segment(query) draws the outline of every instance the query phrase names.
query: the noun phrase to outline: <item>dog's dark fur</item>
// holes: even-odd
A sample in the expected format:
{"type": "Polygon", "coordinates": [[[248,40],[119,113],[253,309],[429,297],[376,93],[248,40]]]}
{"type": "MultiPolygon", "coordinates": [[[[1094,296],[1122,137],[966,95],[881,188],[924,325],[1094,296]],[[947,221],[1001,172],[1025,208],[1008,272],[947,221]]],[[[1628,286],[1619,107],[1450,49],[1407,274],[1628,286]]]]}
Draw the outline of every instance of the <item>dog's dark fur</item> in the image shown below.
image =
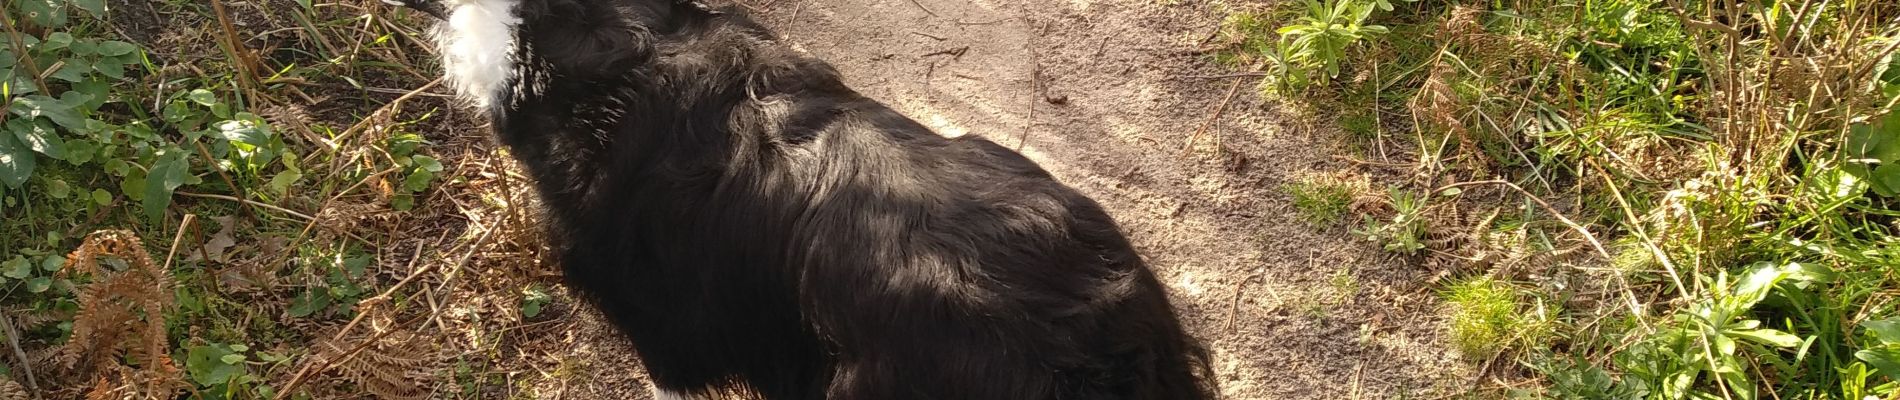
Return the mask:
{"type": "Polygon", "coordinates": [[[545,202],[568,284],[597,305],[631,340],[660,388],[692,392],[732,386],[771,399],[1211,399],[1205,352],[1182,330],[1158,281],[1102,208],[1018,154],[981,138],[947,139],[846,87],[830,66],[789,49],[764,28],[737,14],[670,0],[518,0],[517,78],[490,116],[501,139],[530,171],[545,202]]]}

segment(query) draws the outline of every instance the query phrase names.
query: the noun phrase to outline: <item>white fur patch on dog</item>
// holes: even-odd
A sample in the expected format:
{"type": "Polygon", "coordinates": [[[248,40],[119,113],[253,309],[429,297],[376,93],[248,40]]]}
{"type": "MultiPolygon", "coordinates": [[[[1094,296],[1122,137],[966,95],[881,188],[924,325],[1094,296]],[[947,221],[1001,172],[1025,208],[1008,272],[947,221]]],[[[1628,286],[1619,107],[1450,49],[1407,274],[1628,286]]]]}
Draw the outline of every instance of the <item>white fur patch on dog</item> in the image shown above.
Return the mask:
{"type": "Polygon", "coordinates": [[[521,22],[515,11],[517,0],[445,0],[448,18],[437,27],[436,40],[448,82],[464,100],[483,110],[499,106],[499,100],[514,70],[515,26],[521,22]]]}
{"type": "Polygon", "coordinates": [[[663,389],[656,389],[654,394],[656,400],[694,400],[698,398],[681,392],[670,391],[663,389]]]}

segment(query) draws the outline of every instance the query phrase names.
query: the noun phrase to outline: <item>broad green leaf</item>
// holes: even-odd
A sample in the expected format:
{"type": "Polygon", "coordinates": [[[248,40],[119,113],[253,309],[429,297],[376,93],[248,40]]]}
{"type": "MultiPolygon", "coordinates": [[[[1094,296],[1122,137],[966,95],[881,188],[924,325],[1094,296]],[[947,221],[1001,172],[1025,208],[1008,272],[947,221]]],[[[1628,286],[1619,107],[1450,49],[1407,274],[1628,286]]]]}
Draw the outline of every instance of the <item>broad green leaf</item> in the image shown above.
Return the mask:
{"type": "Polygon", "coordinates": [[[90,162],[99,151],[99,147],[96,143],[89,140],[82,139],[66,141],[66,155],[64,160],[75,165],[84,165],[90,162]]]}
{"type": "Polygon", "coordinates": [[[1715,355],[1719,357],[1725,357],[1734,355],[1736,351],[1737,345],[1736,341],[1732,338],[1722,335],[1713,335],[1710,339],[1715,355]]]}
{"type": "Polygon", "coordinates": [[[243,362],[246,358],[243,354],[229,354],[220,358],[220,361],[226,364],[237,364],[243,362]]]}
{"type": "Polygon", "coordinates": [[[53,78],[69,82],[77,82],[85,80],[88,73],[93,70],[92,64],[83,60],[75,59],[67,59],[61,68],[50,75],[53,78]]]}
{"type": "Polygon", "coordinates": [[[143,201],[144,197],[144,191],[146,184],[146,172],[134,169],[128,171],[123,177],[120,183],[120,193],[133,201],[143,201]]]}
{"type": "Polygon", "coordinates": [[[1890,113],[1880,119],[1853,126],[1848,137],[1846,149],[1850,156],[1875,159],[1885,161],[1900,160],[1900,113],[1890,113]]]}
{"type": "Polygon", "coordinates": [[[1737,283],[1732,292],[1737,309],[1726,311],[1733,313],[1747,310],[1767,296],[1774,285],[1802,268],[1797,264],[1777,265],[1769,263],[1757,263],[1752,270],[1737,283]]]}
{"type": "MultiPolygon", "coordinates": [[[[1892,113],[1878,120],[1851,127],[1846,143],[1842,149],[1843,169],[1861,178],[1868,180],[1873,189],[1882,196],[1890,197],[1900,194],[1900,186],[1888,185],[1889,180],[1878,176],[1878,168],[1900,163],[1900,113],[1892,113]]],[[[1885,173],[1890,178],[1896,173],[1890,170],[1885,173]]]]}
{"type": "Polygon", "coordinates": [[[1900,380],[1900,346],[1883,346],[1878,348],[1862,350],[1855,353],[1856,357],[1872,366],[1882,374],[1893,380],[1900,380]]]}
{"type": "Polygon", "coordinates": [[[286,194],[291,185],[292,185],[302,178],[302,173],[295,171],[283,171],[273,176],[268,183],[268,187],[272,193],[278,196],[282,196],[286,194]]]}
{"type": "Polygon", "coordinates": [[[174,101],[167,104],[161,111],[161,117],[165,122],[176,124],[198,116],[197,112],[190,108],[188,103],[181,101],[174,101]]]}
{"type": "Polygon", "coordinates": [[[85,11],[97,17],[105,17],[107,10],[107,6],[105,0],[69,0],[72,5],[85,11]]]}
{"type": "MultiPolygon", "coordinates": [[[[62,49],[66,48],[72,44],[75,40],[74,36],[67,32],[54,32],[47,35],[42,42],[38,49],[44,51],[62,49]]],[[[53,0],[56,2],[63,2],[63,0],[53,0]]]]}
{"type": "Polygon", "coordinates": [[[542,288],[537,285],[523,289],[522,293],[523,297],[520,303],[520,310],[523,317],[534,317],[541,313],[543,306],[549,302],[552,298],[542,288]]]}
{"type": "MultiPolygon", "coordinates": [[[[40,95],[20,97],[15,100],[11,108],[13,114],[26,118],[44,117],[50,119],[55,123],[72,130],[82,130],[86,128],[85,119],[76,112],[75,105],[91,100],[87,98],[75,104],[69,104],[63,99],[55,99],[51,97],[40,95]]],[[[76,92],[68,92],[67,96],[85,96],[76,92]]],[[[67,97],[71,99],[79,99],[76,97],[67,97]]]]}
{"type": "Polygon", "coordinates": [[[1873,320],[1863,321],[1860,325],[1875,335],[1876,338],[1885,343],[1900,345],[1900,317],[1893,317],[1881,320],[1873,320]]]}
{"type": "Polygon", "coordinates": [[[31,293],[42,293],[49,289],[52,283],[51,277],[43,276],[35,277],[26,280],[26,289],[31,293]]]}
{"type": "Polygon", "coordinates": [[[125,68],[123,64],[109,61],[104,61],[92,65],[93,69],[105,76],[114,79],[123,79],[125,76],[125,68]]]}
{"type": "Polygon", "coordinates": [[[1859,197],[1867,191],[1869,186],[1868,182],[1840,168],[1830,168],[1819,172],[1810,177],[1807,187],[1808,192],[1830,203],[1859,197]]]}
{"type": "Polygon", "coordinates": [[[208,107],[213,105],[219,103],[215,93],[205,89],[194,89],[187,95],[188,99],[201,105],[208,107]]]}
{"type": "Polygon", "coordinates": [[[416,167],[429,172],[440,172],[444,169],[441,163],[436,159],[432,157],[423,155],[417,155],[412,157],[412,161],[416,167]]]}
{"type": "Polygon", "coordinates": [[[161,151],[158,159],[154,162],[145,178],[144,196],[143,203],[148,217],[155,220],[161,217],[165,208],[170,205],[172,193],[187,181],[189,164],[182,150],[161,151]]]}
{"type": "Polygon", "coordinates": [[[1739,365],[1733,366],[1724,366],[1723,368],[1713,371],[1728,387],[1733,393],[1735,400],[1756,400],[1756,387],[1739,365]]]}
{"type": "Polygon", "coordinates": [[[271,134],[268,128],[253,120],[239,119],[220,122],[215,124],[215,132],[219,138],[229,141],[238,142],[261,147],[269,144],[271,134]]]}
{"type": "Polygon", "coordinates": [[[50,197],[57,199],[64,199],[71,195],[71,187],[64,180],[56,179],[44,179],[43,184],[46,190],[46,194],[50,197]]]}
{"type": "Polygon", "coordinates": [[[420,192],[427,189],[435,177],[435,174],[426,170],[416,170],[406,177],[404,183],[404,188],[411,192],[420,192]]]}
{"type": "Polygon", "coordinates": [[[99,44],[98,51],[100,55],[110,57],[116,57],[129,55],[137,51],[137,46],[128,42],[108,40],[99,44]]]}
{"type": "Polygon", "coordinates": [[[65,0],[20,0],[19,5],[19,12],[26,13],[27,21],[32,21],[32,25],[38,25],[42,27],[53,28],[66,27],[66,11],[65,0]]]}
{"type": "Polygon", "coordinates": [[[520,307],[520,311],[523,317],[530,318],[537,316],[542,311],[543,302],[539,302],[524,300],[520,307]]]}
{"type": "Polygon", "coordinates": [[[222,384],[229,382],[233,379],[244,374],[244,366],[225,362],[223,358],[232,353],[218,346],[196,346],[188,350],[185,363],[187,371],[193,380],[201,386],[210,386],[222,384]]]}
{"type": "Polygon", "coordinates": [[[33,268],[32,264],[24,256],[16,255],[14,257],[0,264],[0,276],[4,276],[12,279],[24,279],[30,276],[33,268]]]}
{"type": "Polygon", "coordinates": [[[67,261],[65,257],[60,255],[54,254],[56,255],[51,255],[41,261],[40,267],[43,271],[52,272],[57,271],[63,267],[67,261]]]}
{"type": "Polygon", "coordinates": [[[400,211],[408,211],[413,209],[415,200],[413,195],[402,193],[390,197],[390,205],[393,210],[400,211]]]}
{"type": "MultiPolygon", "coordinates": [[[[88,96],[88,101],[78,104],[79,110],[89,112],[99,109],[109,98],[109,91],[112,85],[109,80],[96,78],[72,83],[72,91],[88,96]]],[[[99,129],[89,127],[82,132],[95,132],[99,129]]]]}
{"type": "Polygon", "coordinates": [[[287,310],[288,316],[299,318],[306,317],[324,309],[330,304],[331,299],[327,290],[313,287],[306,290],[292,299],[287,310]]]}
{"type": "Polygon", "coordinates": [[[6,128],[18,141],[29,149],[55,159],[66,159],[65,143],[53,126],[44,119],[32,118],[17,118],[6,122],[6,128]]]}
{"type": "Polygon", "coordinates": [[[1896,192],[1900,192],[1900,162],[1893,162],[1880,165],[1872,171],[1870,178],[1873,187],[1884,196],[1893,197],[1896,192]]]}
{"type": "Polygon", "coordinates": [[[1737,330],[1726,332],[1727,334],[1762,344],[1785,348],[1792,348],[1800,345],[1802,341],[1799,337],[1792,334],[1771,329],[1753,329],[1749,330],[1737,330]]]}
{"type": "Polygon", "coordinates": [[[0,135],[0,182],[9,187],[17,188],[22,186],[32,174],[37,166],[36,155],[31,149],[20,143],[11,135],[0,135]]]}
{"type": "Polygon", "coordinates": [[[367,255],[358,255],[356,256],[348,257],[343,260],[344,270],[348,273],[347,277],[351,278],[362,277],[366,271],[367,266],[375,259],[371,256],[367,255]]]}
{"type": "Polygon", "coordinates": [[[103,189],[94,189],[91,194],[91,198],[94,202],[96,204],[100,206],[105,206],[111,204],[112,200],[111,194],[103,189]]]}
{"type": "Polygon", "coordinates": [[[77,40],[67,47],[73,56],[88,56],[97,55],[98,51],[98,42],[93,40],[77,40]]]}

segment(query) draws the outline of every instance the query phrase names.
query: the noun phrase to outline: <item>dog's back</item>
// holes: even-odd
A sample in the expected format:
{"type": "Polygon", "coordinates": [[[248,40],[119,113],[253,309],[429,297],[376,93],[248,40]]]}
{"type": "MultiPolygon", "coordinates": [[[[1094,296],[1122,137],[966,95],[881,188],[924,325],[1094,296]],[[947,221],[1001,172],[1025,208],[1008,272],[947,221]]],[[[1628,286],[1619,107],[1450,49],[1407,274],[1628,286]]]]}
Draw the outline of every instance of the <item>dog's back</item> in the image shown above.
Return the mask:
{"type": "MultiPolygon", "coordinates": [[[[845,87],[832,68],[780,45],[762,28],[740,17],[664,0],[445,0],[453,22],[457,3],[514,2],[513,79],[489,98],[488,110],[502,139],[530,170],[548,208],[556,243],[571,286],[598,305],[632,340],[660,389],[701,394],[720,388],[746,390],[773,399],[1206,399],[1206,355],[1178,324],[1162,287],[1103,209],[1017,153],[976,137],[948,139],[845,87]]],[[[447,53],[453,78],[458,56],[447,53]]]]}

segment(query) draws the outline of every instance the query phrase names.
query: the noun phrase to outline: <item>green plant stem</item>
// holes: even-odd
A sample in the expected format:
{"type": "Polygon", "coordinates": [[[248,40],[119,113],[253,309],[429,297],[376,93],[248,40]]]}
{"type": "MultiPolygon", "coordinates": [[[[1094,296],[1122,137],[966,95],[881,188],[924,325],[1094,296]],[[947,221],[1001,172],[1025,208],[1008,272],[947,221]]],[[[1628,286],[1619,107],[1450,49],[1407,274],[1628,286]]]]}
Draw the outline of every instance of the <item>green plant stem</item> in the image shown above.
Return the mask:
{"type": "Polygon", "coordinates": [[[41,75],[41,70],[37,67],[35,59],[28,51],[20,34],[15,25],[11,20],[11,13],[0,13],[0,25],[4,26],[16,54],[20,59],[21,65],[27,68],[29,75],[41,94],[50,94],[51,92],[41,75]]]}

